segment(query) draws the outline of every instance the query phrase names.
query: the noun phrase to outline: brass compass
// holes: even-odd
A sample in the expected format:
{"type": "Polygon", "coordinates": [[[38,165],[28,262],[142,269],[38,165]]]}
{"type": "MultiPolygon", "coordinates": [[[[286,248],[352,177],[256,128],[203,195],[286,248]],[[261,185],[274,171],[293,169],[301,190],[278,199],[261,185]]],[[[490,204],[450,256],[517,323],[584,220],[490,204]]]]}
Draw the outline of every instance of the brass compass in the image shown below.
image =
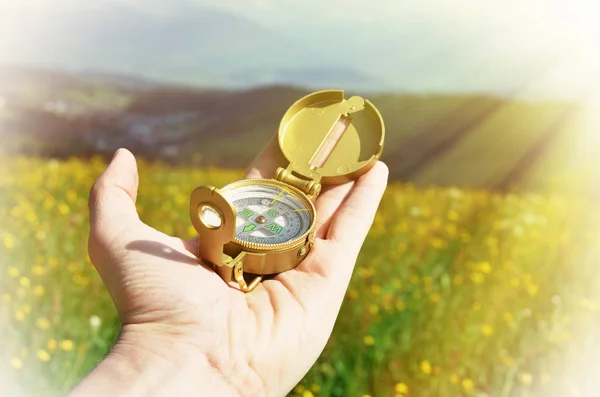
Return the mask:
{"type": "Polygon", "coordinates": [[[279,145],[289,164],[286,168],[277,168],[274,179],[245,179],[230,184],[220,189],[210,186],[200,186],[191,193],[190,214],[192,223],[199,235],[198,257],[209,265],[228,283],[235,280],[243,292],[252,291],[265,276],[277,274],[296,267],[308,254],[313,243],[316,215],[314,203],[321,190],[322,184],[339,184],[356,179],[370,169],[382,155],[384,137],[384,123],[379,112],[371,102],[355,95],[345,100],[343,91],[329,90],[313,93],[301,98],[288,109],[281,121],[278,134],[279,145]]]}

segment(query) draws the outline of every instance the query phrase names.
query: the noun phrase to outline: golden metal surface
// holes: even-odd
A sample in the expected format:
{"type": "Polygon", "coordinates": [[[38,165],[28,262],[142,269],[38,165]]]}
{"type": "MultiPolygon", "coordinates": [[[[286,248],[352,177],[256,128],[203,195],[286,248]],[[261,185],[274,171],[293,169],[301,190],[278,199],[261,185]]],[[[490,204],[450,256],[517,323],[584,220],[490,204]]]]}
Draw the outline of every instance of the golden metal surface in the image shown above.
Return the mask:
{"type": "MultiPolygon", "coordinates": [[[[281,150],[289,162],[287,168],[277,168],[274,179],[245,179],[230,184],[220,189],[208,186],[200,186],[192,192],[190,204],[190,215],[192,223],[199,234],[199,257],[212,266],[225,282],[236,281],[243,292],[250,292],[258,286],[264,275],[276,274],[296,267],[308,254],[314,242],[316,211],[313,203],[321,190],[321,183],[338,184],[356,179],[372,168],[382,154],[385,130],[381,114],[370,101],[355,96],[345,100],[343,91],[329,90],[312,93],[300,99],[291,106],[281,120],[278,137],[281,150]],[[228,191],[250,185],[260,185],[278,188],[282,191],[270,204],[275,204],[284,192],[297,198],[306,207],[295,211],[308,211],[310,216],[310,226],[304,234],[289,241],[278,244],[263,244],[245,241],[235,237],[236,209],[226,198],[228,191]],[[248,285],[244,277],[245,273],[255,277],[248,285]]],[[[255,222],[264,223],[259,215],[255,222]]]]}
{"type": "Polygon", "coordinates": [[[244,292],[250,292],[255,289],[262,279],[262,276],[256,276],[248,286],[244,278],[244,271],[240,261],[234,268],[234,274],[235,278],[239,285],[241,290],[244,292]]]}
{"type": "Polygon", "coordinates": [[[208,186],[201,186],[192,191],[190,202],[190,217],[193,225],[199,234],[199,257],[212,264],[218,266],[223,266],[223,246],[231,240],[235,234],[236,212],[235,208],[225,199],[217,188],[208,186]],[[201,211],[206,206],[212,208],[221,218],[221,222],[220,226],[216,227],[206,224],[202,219],[201,211]]]}
{"type": "Polygon", "coordinates": [[[385,127],[380,113],[370,101],[355,96],[344,100],[344,92],[340,90],[328,90],[313,93],[302,98],[292,105],[282,118],[278,133],[279,145],[286,158],[290,163],[287,169],[289,173],[323,184],[338,184],[354,180],[368,171],[380,157],[382,153],[385,134],[385,127]],[[350,120],[343,134],[321,168],[316,167],[310,163],[323,147],[327,145],[328,137],[335,131],[335,127],[342,116],[350,120]]]}

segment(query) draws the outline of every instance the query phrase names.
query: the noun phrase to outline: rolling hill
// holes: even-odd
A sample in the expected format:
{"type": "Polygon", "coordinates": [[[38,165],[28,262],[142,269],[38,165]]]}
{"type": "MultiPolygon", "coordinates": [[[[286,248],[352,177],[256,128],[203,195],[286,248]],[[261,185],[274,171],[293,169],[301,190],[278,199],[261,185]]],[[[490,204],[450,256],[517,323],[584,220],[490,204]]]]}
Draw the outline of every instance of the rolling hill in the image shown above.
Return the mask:
{"type": "MultiPolygon", "coordinates": [[[[121,77],[86,76],[36,70],[4,69],[0,87],[3,106],[0,110],[0,129],[3,152],[58,157],[101,155],[108,156],[118,147],[128,147],[139,156],[181,164],[211,165],[234,168],[245,167],[277,129],[281,117],[289,105],[309,91],[289,86],[268,86],[246,90],[216,90],[160,84],[121,77]]],[[[504,190],[520,186],[540,190],[566,184],[574,188],[580,182],[569,176],[591,171],[596,152],[588,150],[583,158],[579,153],[585,144],[582,126],[587,116],[581,105],[567,102],[526,102],[484,95],[434,95],[382,94],[368,97],[378,106],[385,120],[387,133],[384,159],[390,166],[392,178],[422,185],[452,185],[504,190]]]]}

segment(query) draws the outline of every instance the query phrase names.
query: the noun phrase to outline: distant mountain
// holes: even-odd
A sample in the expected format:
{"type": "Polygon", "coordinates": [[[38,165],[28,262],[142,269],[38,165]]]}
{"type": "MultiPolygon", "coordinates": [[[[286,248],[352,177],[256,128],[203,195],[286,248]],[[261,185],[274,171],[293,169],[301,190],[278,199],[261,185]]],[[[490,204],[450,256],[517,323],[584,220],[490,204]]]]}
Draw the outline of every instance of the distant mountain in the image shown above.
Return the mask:
{"type": "MultiPolygon", "coordinates": [[[[37,65],[76,72],[100,71],[142,76],[163,81],[182,82],[211,87],[246,87],[268,84],[279,84],[359,87],[373,85],[375,78],[350,67],[330,62],[307,46],[242,17],[182,2],[169,14],[160,15],[141,11],[132,7],[114,4],[110,7],[90,4],[83,7],[55,7],[36,14],[35,7],[27,11],[28,28],[25,36],[12,51],[0,55],[0,63],[3,59],[13,64],[37,65]]],[[[0,41],[0,48],[8,48],[15,43],[14,37],[25,32],[8,32],[0,41]]]]}

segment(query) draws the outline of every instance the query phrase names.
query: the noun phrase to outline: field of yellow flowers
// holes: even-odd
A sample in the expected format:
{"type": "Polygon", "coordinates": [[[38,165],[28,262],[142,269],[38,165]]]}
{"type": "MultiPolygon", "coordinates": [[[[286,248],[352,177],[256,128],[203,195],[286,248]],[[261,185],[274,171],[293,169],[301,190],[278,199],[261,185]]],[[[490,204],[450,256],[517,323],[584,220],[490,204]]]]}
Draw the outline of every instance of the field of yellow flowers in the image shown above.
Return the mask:
{"type": "MultiPolygon", "coordinates": [[[[333,335],[318,363],[291,394],[295,396],[577,396],[578,386],[564,377],[566,366],[585,349],[583,330],[592,324],[598,305],[594,282],[598,253],[600,211],[590,208],[585,197],[508,194],[440,188],[418,189],[410,185],[390,184],[361,255],[333,335]]],[[[87,257],[87,191],[106,165],[100,159],[65,161],[13,158],[0,163],[0,395],[62,395],[87,373],[109,349],[118,331],[118,321],[109,297],[87,257]]],[[[175,168],[158,164],[140,163],[141,178],[138,205],[141,219],[162,231],[182,237],[194,235],[187,216],[188,193],[198,184],[223,185],[242,176],[240,172],[175,168]]]]}

